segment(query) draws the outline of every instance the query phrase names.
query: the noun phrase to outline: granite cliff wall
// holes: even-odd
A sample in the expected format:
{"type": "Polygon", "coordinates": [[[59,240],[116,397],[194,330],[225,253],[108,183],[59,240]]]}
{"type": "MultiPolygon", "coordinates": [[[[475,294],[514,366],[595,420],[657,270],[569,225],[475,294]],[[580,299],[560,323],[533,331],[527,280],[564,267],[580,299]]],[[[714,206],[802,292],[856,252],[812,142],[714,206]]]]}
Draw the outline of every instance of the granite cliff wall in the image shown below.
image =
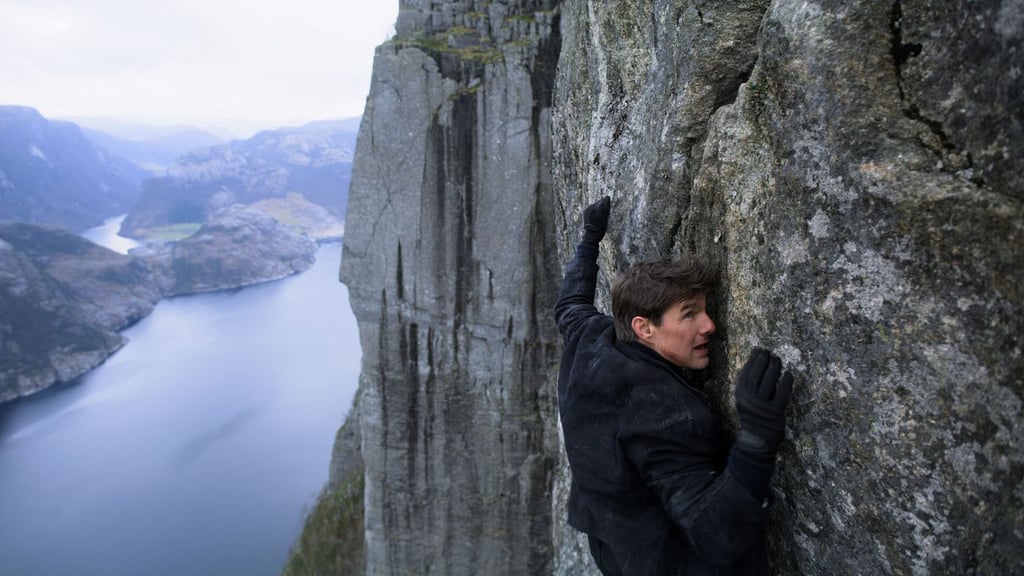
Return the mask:
{"type": "Polygon", "coordinates": [[[402,2],[396,36],[376,51],[372,86],[357,141],[341,271],[359,324],[363,355],[358,420],[365,471],[366,571],[371,574],[485,574],[550,572],[551,503],[549,493],[558,448],[550,384],[558,347],[549,313],[557,284],[550,159],[550,108],[560,28],[551,0],[501,2],[402,2]]]}
{"type": "Polygon", "coordinates": [[[568,2],[563,5],[563,41],[554,119],[556,187],[570,225],[562,235],[561,254],[567,257],[580,207],[604,194],[612,194],[615,222],[603,255],[606,273],[638,260],[696,250],[721,261],[724,289],[717,302],[719,331],[711,383],[727,401],[730,378],[754,344],[777,349],[798,378],[789,429],[774,484],[776,494],[771,541],[774,560],[781,573],[1009,573],[1024,570],[1024,456],[1022,327],[1024,240],[1021,78],[1024,2],[815,2],[776,0],[759,2],[568,2]]]}
{"type": "MultiPolygon", "coordinates": [[[[613,222],[600,259],[607,278],[632,262],[699,250],[721,263],[723,289],[713,304],[719,327],[708,384],[730,415],[731,377],[753,344],[777,349],[798,378],[789,427],[773,486],[772,559],[779,573],[1011,573],[1024,571],[1023,291],[1017,279],[1024,264],[1024,184],[1021,53],[1024,36],[1024,3],[1018,0],[971,2],[660,1],[402,2],[396,38],[380,48],[355,160],[342,273],[360,324],[364,361],[356,423],[366,477],[367,573],[591,573],[586,552],[564,523],[565,469],[558,443],[553,391],[558,345],[548,316],[561,268],[578,236],[580,209],[605,194],[613,196],[613,222]]],[[[607,305],[607,283],[598,296],[607,305]]]]}

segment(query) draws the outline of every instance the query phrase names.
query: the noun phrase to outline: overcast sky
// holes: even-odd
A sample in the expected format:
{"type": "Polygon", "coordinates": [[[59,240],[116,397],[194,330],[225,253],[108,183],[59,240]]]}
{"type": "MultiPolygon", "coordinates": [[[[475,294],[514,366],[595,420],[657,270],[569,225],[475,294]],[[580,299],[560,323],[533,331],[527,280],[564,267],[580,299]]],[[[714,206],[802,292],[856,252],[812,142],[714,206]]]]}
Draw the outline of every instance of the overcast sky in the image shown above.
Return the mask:
{"type": "Polygon", "coordinates": [[[393,35],[399,0],[0,0],[0,103],[35,107],[47,118],[97,116],[156,124],[183,123],[241,131],[299,124],[310,120],[361,115],[369,85],[374,48],[393,35]]]}

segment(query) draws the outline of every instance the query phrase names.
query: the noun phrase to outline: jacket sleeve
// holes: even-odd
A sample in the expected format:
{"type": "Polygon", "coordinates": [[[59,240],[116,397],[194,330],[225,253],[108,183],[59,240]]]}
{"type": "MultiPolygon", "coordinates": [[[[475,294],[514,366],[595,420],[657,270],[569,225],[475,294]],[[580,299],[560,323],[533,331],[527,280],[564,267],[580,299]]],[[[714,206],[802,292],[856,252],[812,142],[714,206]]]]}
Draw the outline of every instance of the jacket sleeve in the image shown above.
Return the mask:
{"type": "Polygon", "coordinates": [[[597,259],[599,251],[598,246],[584,241],[577,246],[575,257],[567,264],[558,300],[555,307],[555,318],[560,332],[567,342],[572,341],[588,318],[601,314],[594,305],[598,268],[597,259]]]}
{"type": "Polygon", "coordinates": [[[725,566],[737,562],[756,543],[764,538],[768,513],[766,500],[757,500],[727,469],[723,472],[716,458],[717,448],[713,435],[706,429],[706,424],[693,419],[687,419],[623,440],[627,455],[639,470],[645,482],[658,496],[670,516],[682,530],[695,552],[709,563],[725,566]]]}

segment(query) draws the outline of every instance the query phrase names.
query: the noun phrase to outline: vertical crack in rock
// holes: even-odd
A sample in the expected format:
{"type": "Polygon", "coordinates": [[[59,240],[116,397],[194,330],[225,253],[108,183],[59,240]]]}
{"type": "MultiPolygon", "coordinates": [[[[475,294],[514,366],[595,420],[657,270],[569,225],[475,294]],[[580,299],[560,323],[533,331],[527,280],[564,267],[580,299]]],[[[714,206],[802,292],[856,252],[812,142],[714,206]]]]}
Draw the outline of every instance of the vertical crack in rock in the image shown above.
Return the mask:
{"type": "Polygon", "coordinates": [[[452,104],[452,113],[451,124],[446,135],[444,152],[446,156],[447,175],[448,181],[461,201],[458,211],[458,232],[456,237],[455,274],[454,330],[458,330],[465,315],[471,293],[475,287],[474,267],[474,175],[475,135],[478,128],[476,115],[477,109],[476,97],[468,95],[459,95],[452,104]]]}
{"type": "Polygon", "coordinates": [[[558,2],[552,0],[402,1],[395,37],[379,49],[362,131],[373,126],[373,146],[357,145],[342,271],[364,340],[374,335],[380,346],[365,347],[362,386],[371,391],[360,405],[366,481],[366,546],[368,574],[415,573],[431,574],[542,573],[550,571],[552,553],[549,493],[553,429],[550,379],[557,356],[555,327],[546,317],[557,270],[545,249],[554,242],[554,226],[545,208],[552,204],[550,118],[555,67],[558,56],[558,2]],[[386,289],[380,312],[364,295],[386,289]],[[391,197],[383,198],[378,187],[386,177],[391,197]]]}
{"type": "Polygon", "coordinates": [[[903,114],[909,119],[922,124],[937,138],[937,145],[925,140],[923,144],[933,151],[942,163],[942,168],[952,173],[969,174],[969,180],[980,187],[984,186],[984,178],[974,170],[971,154],[954,144],[944,128],[941,122],[927,117],[922,113],[917,103],[911,101],[906,92],[903,70],[908,61],[921,55],[924,46],[920,43],[904,43],[903,38],[904,15],[902,0],[895,0],[892,5],[890,21],[891,41],[890,53],[895,71],[897,88],[903,108],[903,114]]]}
{"type": "Polygon", "coordinates": [[[755,58],[746,69],[741,72],[734,80],[730,79],[719,91],[713,106],[712,116],[722,107],[734,104],[739,93],[740,88],[749,80],[757,62],[756,55],[755,58]]]}
{"type": "Polygon", "coordinates": [[[396,273],[397,297],[400,301],[405,299],[404,290],[403,262],[402,260],[402,245],[400,240],[397,245],[396,268],[396,273]]]}
{"type": "Polygon", "coordinates": [[[902,82],[902,67],[910,58],[919,56],[923,48],[922,44],[918,43],[911,43],[907,44],[903,43],[903,36],[902,32],[903,20],[902,0],[894,0],[891,10],[890,27],[892,38],[892,42],[890,52],[896,72],[901,99],[904,97],[902,82]]]}

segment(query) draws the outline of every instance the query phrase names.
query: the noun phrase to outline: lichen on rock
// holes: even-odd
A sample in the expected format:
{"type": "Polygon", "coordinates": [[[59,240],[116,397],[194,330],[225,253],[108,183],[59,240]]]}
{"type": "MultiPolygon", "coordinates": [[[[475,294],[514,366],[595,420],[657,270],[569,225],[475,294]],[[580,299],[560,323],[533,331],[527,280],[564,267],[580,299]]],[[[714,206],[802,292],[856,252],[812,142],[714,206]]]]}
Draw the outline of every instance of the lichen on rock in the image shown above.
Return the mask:
{"type": "Polygon", "coordinates": [[[380,48],[357,149],[342,271],[359,322],[364,354],[358,422],[366,469],[367,573],[588,573],[586,544],[564,523],[567,471],[558,442],[553,390],[558,347],[549,315],[561,268],[578,238],[581,209],[606,193],[613,198],[613,223],[602,249],[599,305],[608,305],[607,279],[633,262],[700,251],[721,266],[721,289],[711,303],[718,327],[707,385],[733,426],[731,377],[753,345],[778,350],[798,381],[777,474],[769,547],[778,573],[1015,573],[1024,570],[1023,290],[1017,276],[1024,266],[1021,161],[1014,152],[1024,147],[1019,60],[1024,41],[1019,2],[837,2],[452,2],[402,1],[396,38],[380,48]]]}

